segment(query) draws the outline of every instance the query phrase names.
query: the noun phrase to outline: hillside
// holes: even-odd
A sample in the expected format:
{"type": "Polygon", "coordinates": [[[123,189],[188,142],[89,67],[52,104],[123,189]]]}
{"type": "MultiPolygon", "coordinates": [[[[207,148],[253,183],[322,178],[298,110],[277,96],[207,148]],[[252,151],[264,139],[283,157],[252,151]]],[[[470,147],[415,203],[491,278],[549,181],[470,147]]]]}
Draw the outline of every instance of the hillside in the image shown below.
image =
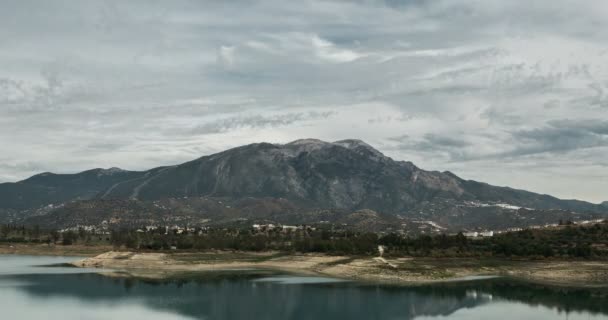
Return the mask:
{"type": "Polygon", "coordinates": [[[116,183],[127,181],[145,175],[145,173],[127,171],[116,168],[108,169],[94,169],[75,174],[56,174],[47,172],[36,175],[22,181],[15,183],[4,183],[0,184],[0,208],[20,210],[61,203],[69,201],[93,199],[103,191],[109,188],[116,183]]]}
{"type": "Polygon", "coordinates": [[[433,172],[422,170],[410,162],[395,161],[359,140],[348,140],[331,143],[315,140],[299,140],[283,145],[263,143],[244,146],[175,166],[150,170],[139,178],[118,183],[102,194],[102,198],[133,198],[143,200],[156,200],[169,197],[173,198],[199,196],[239,198],[248,197],[263,197],[286,198],[306,206],[355,210],[360,209],[371,209],[382,212],[396,214],[406,212],[426,201],[443,198],[474,201],[507,203],[515,206],[539,209],[556,209],[586,211],[602,211],[600,206],[581,201],[565,200],[515,189],[496,187],[484,183],[464,180],[449,172],[433,172]]]}
{"type": "MultiPolygon", "coordinates": [[[[332,143],[308,139],[295,141],[284,145],[261,143],[243,146],[174,166],[156,168],[141,172],[126,171],[118,169],[95,169],[76,174],[58,174],[44,173],[16,183],[0,183],[0,215],[13,221],[35,216],[46,224],[62,219],[40,218],[48,214],[57,215],[70,210],[70,215],[92,211],[88,209],[67,210],[76,206],[93,207],[117,203],[108,200],[136,201],[141,208],[162,202],[173,203],[161,216],[181,215],[196,216],[205,221],[234,221],[240,219],[263,219],[288,222],[304,222],[312,220],[304,217],[323,210],[334,212],[353,212],[368,210],[388,218],[376,219],[394,223],[392,216],[410,220],[423,219],[432,220],[448,227],[500,226],[519,225],[573,218],[589,218],[604,215],[608,210],[606,204],[598,205],[578,200],[563,200],[550,196],[463,179],[450,172],[424,171],[410,162],[392,160],[360,140],[345,140],[332,143]],[[219,207],[208,205],[215,200],[232,204],[219,207]],[[82,200],[85,204],[63,205],[82,200]]],[[[330,219],[340,221],[337,216],[330,219]]]]}

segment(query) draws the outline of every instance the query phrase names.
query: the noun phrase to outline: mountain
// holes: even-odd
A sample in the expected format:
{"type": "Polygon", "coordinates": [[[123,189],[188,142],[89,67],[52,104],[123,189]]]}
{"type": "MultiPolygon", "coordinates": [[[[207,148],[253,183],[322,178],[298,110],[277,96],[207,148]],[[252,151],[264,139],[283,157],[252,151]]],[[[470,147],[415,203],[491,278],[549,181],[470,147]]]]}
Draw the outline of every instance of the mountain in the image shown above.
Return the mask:
{"type": "Polygon", "coordinates": [[[119,182],[97,195],[102,198],[128,198],[144,200],[156,200],[170,197],[203,196],[238,198],[249,197],[262,197],[285,198],[304,204],[328,208],[361,209],[366,208],[388,213],[402,213],[425,201],[430,201],[436,198],[453,198],[462,200],[503,202],[518,206],[542,209],[589,210],[600,210],[597,205],[580,201],[564,200],[514,189],[496,187],[473,181],[466,181],[448,172],[432,172],[421,170],[409,162],[399,162],[385,156],[370,146],[358,140],[348,140],[329,143],[317,140],[299,140],[283,145],[261,143],[240,147],[175,166],[153,169],[135,178],[119,182]]]}
{"type": "Polygon", "coordinates": [[[139,177],[143,173],[126,171],[116,168],[108,169],[94,169],[75,174],[55,174],[47,172],[36,175],[22,181],[15,183],[4,183],[0,184],[0,208],[9,209],[24,209],[33,208],[50,204],[76,200],[89,199],[95,198],[100,192],[107,189],[117,183],[139,177]]]}
{"type": "Polygon", "coordinates": [[[164,218],[189,212],[191,217],[199,216],[200,220],[223,221],[228,217],[234,221],[241,219],[268,219],[274,221],[307,221],[301,217],[313,217],[315,213],[325,210],[333,213],[337,222],[345,212],[374,212],[394,223],[389,217],[401,217],[410,220],[431,219],[449,227],[461,224],[470,227],[475,225],[471,217],[490,225],[493,220],[502,221],[501,215],[509,219],[502,224],[515,224],[522,219],[531,224],[534,217],[546,217],[538,221],[550,221],[552,217],[563,217],[591,218],[608,212],[606,205],[598,205],[578,200],[563,200],[550,196],[463,179],[450,172],[425,171],[408,162],[393,160],[364,142],[357,140],[345,140],[334,142],[306,139],[284,144],[257,143],[235,148],[178,165],[138,172],[115,169],[95,169],[76,174],[40,174],[19,182],[0,184],[0,210],[15,217],[21,212],[26,216],[42,216],[67,210],[64,204],[76,201],[84,201],[85,207],[108,206],[109,200],[138,201],[144,208],[154,203],[158,206],[167,201],[173,201],[173,208],[161,214],[164,218]],[[207,204],[223,202],[222,208],[212,208],[207,204]],[[50,205],[50,210],[39,210],[50,205]]]}

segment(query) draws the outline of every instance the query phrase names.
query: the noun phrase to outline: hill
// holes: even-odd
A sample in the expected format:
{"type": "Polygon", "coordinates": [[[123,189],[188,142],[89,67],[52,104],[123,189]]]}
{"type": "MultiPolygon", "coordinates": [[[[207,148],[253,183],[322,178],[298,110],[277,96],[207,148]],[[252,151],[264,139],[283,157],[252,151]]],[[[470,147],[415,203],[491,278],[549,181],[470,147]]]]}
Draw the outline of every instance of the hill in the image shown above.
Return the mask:
{"type": "MultiPolygon", "coordinates": [[[[599,205],[577,200],[563,200],[550,196],[463,179],[450,172],[427,171],[419,168],[410,162],[393,160],[360,140],[345,140],[334,142],[306,139],[284,144],[257,143],[239,147],[174,166],[162,167],[140,172],[111,169],[95,169],[76,174],[40,174],[19,182],[0,184],[0,215],[4,220],[49,223],[62,220],[55,215],[73,215],[75,211],[92,217],[96,208],[131,201],[137,202],[141,212],[154,216],[153,211],[144,208],[171,205],[160,214],[165,220],[171,216],[188,216],[191,223],[248,220],[269,220],[286,222],[311,222],[319,212],[333,212],[329,218],[332,222],[341,220],[345,212],[374,212],[376,221],[383,225],[403,223],[422,220],[430,220],[446,228],[464,228],[517,225],[552,222],[559,219],[590,218],[604,215],[608,210],[605,204],[599,205]],[[94,209],[73,209],[77,207],[94,209]]],[[[109,209],[103,212],[123,212],[109,209]]]]}

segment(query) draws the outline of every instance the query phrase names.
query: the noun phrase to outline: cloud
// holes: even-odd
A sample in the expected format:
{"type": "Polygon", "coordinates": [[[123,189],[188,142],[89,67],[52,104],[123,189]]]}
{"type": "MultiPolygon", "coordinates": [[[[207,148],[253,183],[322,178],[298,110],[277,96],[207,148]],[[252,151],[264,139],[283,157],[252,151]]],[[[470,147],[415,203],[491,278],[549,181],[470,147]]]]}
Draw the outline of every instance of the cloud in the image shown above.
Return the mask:
{"type": "Polygon", "coordinates": [[[352,50],[342,49],[337,48],[334,44],[329,41],[325,39],[320,38],[317,34],[311,37],[312,45],[317,56],[318,57],[323,60],[340,63],[351,62],[364,56],[352,50]]]}
{"type": "Polygon", "coordinates": [[[467,137],[463,134],[450,136],[442,134],[432,133],[428,133],[419,138],[411,137],[407,135],[391,138],[388,140],[395,142],[396,144],[392,146],[393,149],[405,152],[411,152],[413,151],[419,154],[430,155],[430,156],[443,158],[446,161],[464,161],[468,160],[472,157],[471,150],[474,146],[471,142],[467,141],[467,137]]]}
{"type": "Polygon", "coordinates": [[[547,126],[530,130],[523,130],[517,131],[512,134],[515,141],[516,148],[503,154],[507,156],[523,156],[541,153],[561,154],[582,149],[601,147],[608,146],[608,121],[604,121],[590,119],[586,120],[557,120],[549,121],[547,126]]]}
{"type": "Polygon", "coordinates": [[[306,1],[296,4],[274,0],[249,1],[163,2],[109,0],[100,2],[59,0],[6,2],[0,4],[0,137],[4,157],[0,161],[0,179],[16,180],[43,170],[71,172],[92,167],[118,167],[137,169],[177,163],[235,146],[258,141],[285,142],[308,136],[332,141],[349,138],[361,138],[396,159],[412,161],[424,168],[457,172],[469,178],[570,197],[600,200],[608,186],[603,176],[590,174],[606,163],[606,136],[603,130],[608,117],[608,66],[605,62],[608,54],[608,5],[599,1],[547,0],[528,2],[494,0],[378,1],[306,1]],[[578,174],[591,187],[580,191],[569,189],[578,174]],[[553,174],[555,170],[573,173],[568,178],[553,174]],[[35,160],[40,166],[22,165],[35,160]]]}
{"type": "Polygon", "coordinates": [[[518,130],[508,133],[507,137],[503,138],[495,136],[472,135],[463,133],[458,133],[449,135],[432,133],[428,133],[419,138],[411,137],[407,135],[389,138],[388,140],[396,143],[392,148],[398,150],[411,151],[443,157],[448,161],[473,161],[488,160],[517,161],[518,158],[542,155],[562,155],[585,149],[608,147],[608,121],[590,119],[584,120],[574,120],[564,119],[550,121],[544,126],[532,129],[518,130]],[[483,139],[497,140],[502,138],[506,141],[498,148],[489,148],[484,150],[483,145],[489,143],[483,139]]]}
{"type": "Polygon", "coordinates": [[[411,141],[410,137],[406,135],[389,139],[397,142],[404,143],[411,149],[423,151],[432,150],[442,148],[452,149],[453,148],[462,148],[471,145],[461,137],[455,137],[429,133],[424,135],[422,139],[411,141]]]}
{"type": "Polygon", "coordinates": [[[234,63],[235,47],[227,46],[220,46],[220,47],[218,51],[218,63],[224,68],[229,70],[233,68],[234,67],[234,63]]]}
{"type": "Polygon", "coordinates": [[[598,120],[597,119],[575,120],[566,119],[564,120],[553,120],[548,123],[553,127],[566,128],[572,128],[588,132],[594,134],[604,136],[608,136],[608,121],[598,120]]]}
{"type": "Polygon", "coordinates": [[[18,177],[16,176],[10,175],[10,172],[33,171],[38,172],[42,172],[46,171],[47,166],[43,163],[39,163],[28,161],[27,162],[11,163],[4,162],[5,160],[1,160],[4,161],[0,165],[0,170],[3,172],[7,172],[5,178],[8,179],[14,179],[18,177]]]}
{"type": "Polygon", "coordinates": [[[321,112],[310,111],[306,113],[295,113],[281,114],[269,116],[254,115],[248,116],[238,116],[219,119],[197,126],[188,132],[191,134],[209,134],[220,133],[244,128],[253,129],[259,129],[271,127],[281,127],[291,125],[295,123],[328,118],[336,113],[331,111],[321,112]]]}

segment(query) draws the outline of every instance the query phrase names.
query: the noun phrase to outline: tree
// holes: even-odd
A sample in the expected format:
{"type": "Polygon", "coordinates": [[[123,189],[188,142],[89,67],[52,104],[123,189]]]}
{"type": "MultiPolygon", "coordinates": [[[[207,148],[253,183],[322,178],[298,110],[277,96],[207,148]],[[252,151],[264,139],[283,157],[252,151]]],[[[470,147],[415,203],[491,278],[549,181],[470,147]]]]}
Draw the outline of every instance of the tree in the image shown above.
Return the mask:
{"type": "Polygon", "coordinates": [[[62,244],[65,245],[70,245],[74,244],[77,240],[77,235],[74,231],[63,232],[63,237],[62,244]]]}
{"type": "Polygon", "coordinates": [[[8,225],[2,225],[0,228],[0,233],[1,233],[3,238],[6,239],[7,239],[9,234],[10,234],[10,226],[8,225]]]}
{"type": "Polygon", "coordinates": [[[127,234],[124,241],[125,246],[130,249],[139,249],[139,240],[136,234],[134,234],[130,233],[132,234],[127,234]]]}
{"type": "Polygon", "coordinates": [[[33,229],[31,234],[32,238],[33,238],[38,240],[40,237],[40,227],[37,225],[35,225],[33,229]]]}
{"type": "Polygon", "coordinates": [[[59,232],[55,230],[54,230],[50,232],[50,236],[52,240],[53,244],[54,244],[58,241],[61,236],[59,232]]]}

